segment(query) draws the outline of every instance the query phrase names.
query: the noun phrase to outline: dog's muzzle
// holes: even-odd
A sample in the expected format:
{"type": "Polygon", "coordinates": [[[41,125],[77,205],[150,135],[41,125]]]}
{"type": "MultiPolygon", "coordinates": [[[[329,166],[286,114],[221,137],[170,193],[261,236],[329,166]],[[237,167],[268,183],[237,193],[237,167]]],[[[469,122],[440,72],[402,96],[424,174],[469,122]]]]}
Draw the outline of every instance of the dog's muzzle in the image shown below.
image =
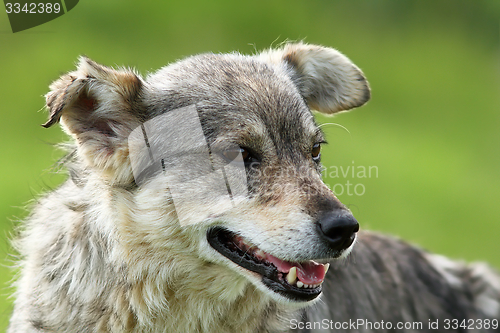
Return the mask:
{"type": "MultiPolygon", "coordinates": [[[[310,260],[299,262],[291,262],[282,260],[266,252],[251,244],[240,236],[222,227],[212,227],[207,234],[207,239],[210,245],[221,254],[240,266],[261,275],[263,284],[273,291],[291,300],[298,301],[310,301],[321,294],[323,280],[330,264],[323,264],[310,260]]],[[[338,257],[353,244],[359,227],[358,222],[348,211],[342,210],[323,212],[316,221],[318,233],[332,259],[338,257]]]]}
{"type": "Polygon", "coordinates": [[[306,302],[314,299],[321,294],[322,286],[329,264],[323,264],[310,260],[299,262],[291,262],[282,260],[250,244],[240,236],[222,227],[213,227],[208,231],[207,236],[208,241],[211,246],[220,253],[238,265],[246,269],[259,274],[262,278],[261,282],[271,290],[293,301],[306,302]]]}

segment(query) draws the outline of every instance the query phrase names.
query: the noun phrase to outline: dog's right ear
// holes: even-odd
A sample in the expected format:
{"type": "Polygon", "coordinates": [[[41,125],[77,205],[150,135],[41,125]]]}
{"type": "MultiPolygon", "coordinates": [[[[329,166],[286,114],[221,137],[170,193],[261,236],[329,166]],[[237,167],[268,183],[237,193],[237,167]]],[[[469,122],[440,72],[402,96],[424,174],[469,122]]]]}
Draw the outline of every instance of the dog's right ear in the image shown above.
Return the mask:
{"type": "Polygon", "coordinates": [[[370,88],[361,70],[346,57],[335,49],[302,43],[285,44],[281,49],[271,49],[260,53],[259,58],[267,62],[289,66],[293,72],[290,76],[307,102],[310,108],[324,113],[329,114],[358,107],[366,103],[370,97],[370,88]]]}
{"type": "Polygon", "coordinates": [[[47,128],[60,121],[63,128],[67,133],[74,137],[78,147],[77,152],[89,166],[99,170],[110,176],[114,180],[121,175],[132,174],[126,170],[129,164],[127,138],[133,129],[142,123],[140,97],[143,86],[143,80],[131,70],[116,70],[96,63],[85,57],[81,57],[76,71],[64,75],[50,86],[50,91],[46,96],[46,103],[50,112],[49,119],[43,126],[47,128]]]}

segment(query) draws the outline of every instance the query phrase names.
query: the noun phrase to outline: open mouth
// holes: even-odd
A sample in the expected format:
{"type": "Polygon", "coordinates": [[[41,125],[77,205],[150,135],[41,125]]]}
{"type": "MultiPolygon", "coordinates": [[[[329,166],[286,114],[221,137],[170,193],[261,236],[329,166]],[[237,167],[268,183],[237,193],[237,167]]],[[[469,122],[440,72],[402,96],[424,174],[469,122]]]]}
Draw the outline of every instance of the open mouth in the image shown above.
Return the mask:
{"type": "Polygon", "coordinates": [[[218,227],[214,227],[209,230],[207,234],[207,238],[210,245],[221,254],[240,266],[246,269],[261,275],[263,284],[273,291],[289,299],[296,301],[308,301],[312,300],[321,294],[322,286],[326,272],[329,268],[329,264],[321,264],[311,260],[300,262],[290,262],[281,260],[244,241],[242,237],[235,234],[224,228],[218,227]]]}

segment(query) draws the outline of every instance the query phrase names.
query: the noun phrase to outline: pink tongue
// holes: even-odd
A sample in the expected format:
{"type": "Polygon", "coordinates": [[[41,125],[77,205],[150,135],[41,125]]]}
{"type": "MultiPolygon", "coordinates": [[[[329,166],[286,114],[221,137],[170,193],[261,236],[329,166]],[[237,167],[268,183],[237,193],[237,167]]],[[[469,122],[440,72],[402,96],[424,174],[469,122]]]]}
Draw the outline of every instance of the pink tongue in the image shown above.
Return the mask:
{"type": "Polygon", "coordinates": [[[300,281],[305,284],[318,284],[324,281],[325,274],[324,265],[317,263],[313,261],[309,261],[302,263],[295,263],[283,261],[271,255],[267,254],[266,259],[278,268],[279,272],[288,273],[293,266],[297,267],[297,276],[300,281]]]}
{"type": "Polygon", "coordinates": [[[300,281],[306,284],[318,284],[324,281],[325,273],[324,265],[317,263],[313,261],[308,261],[297,266],[297,276],[300,281]]]}

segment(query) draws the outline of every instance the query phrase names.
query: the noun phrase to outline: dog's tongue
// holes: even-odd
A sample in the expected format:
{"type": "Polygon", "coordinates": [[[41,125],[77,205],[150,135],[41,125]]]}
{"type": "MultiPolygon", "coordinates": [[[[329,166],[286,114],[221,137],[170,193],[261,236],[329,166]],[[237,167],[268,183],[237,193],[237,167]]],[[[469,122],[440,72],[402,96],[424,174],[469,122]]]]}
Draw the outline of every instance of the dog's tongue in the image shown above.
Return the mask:
{"type": "Polygon", "coordinates": [[[325,273],[325,269],[323,264],[320,264],[313,261],[309,261],[301,263],[296,263],[283,261],[271,255],[267,254],[266,259],[267,260],[277,267],[278,270],[283,273],[288,273],[293,266],[297,267],[297,277],[302,283],[307,284],[318,284],[324,281],[325,273]]]}

